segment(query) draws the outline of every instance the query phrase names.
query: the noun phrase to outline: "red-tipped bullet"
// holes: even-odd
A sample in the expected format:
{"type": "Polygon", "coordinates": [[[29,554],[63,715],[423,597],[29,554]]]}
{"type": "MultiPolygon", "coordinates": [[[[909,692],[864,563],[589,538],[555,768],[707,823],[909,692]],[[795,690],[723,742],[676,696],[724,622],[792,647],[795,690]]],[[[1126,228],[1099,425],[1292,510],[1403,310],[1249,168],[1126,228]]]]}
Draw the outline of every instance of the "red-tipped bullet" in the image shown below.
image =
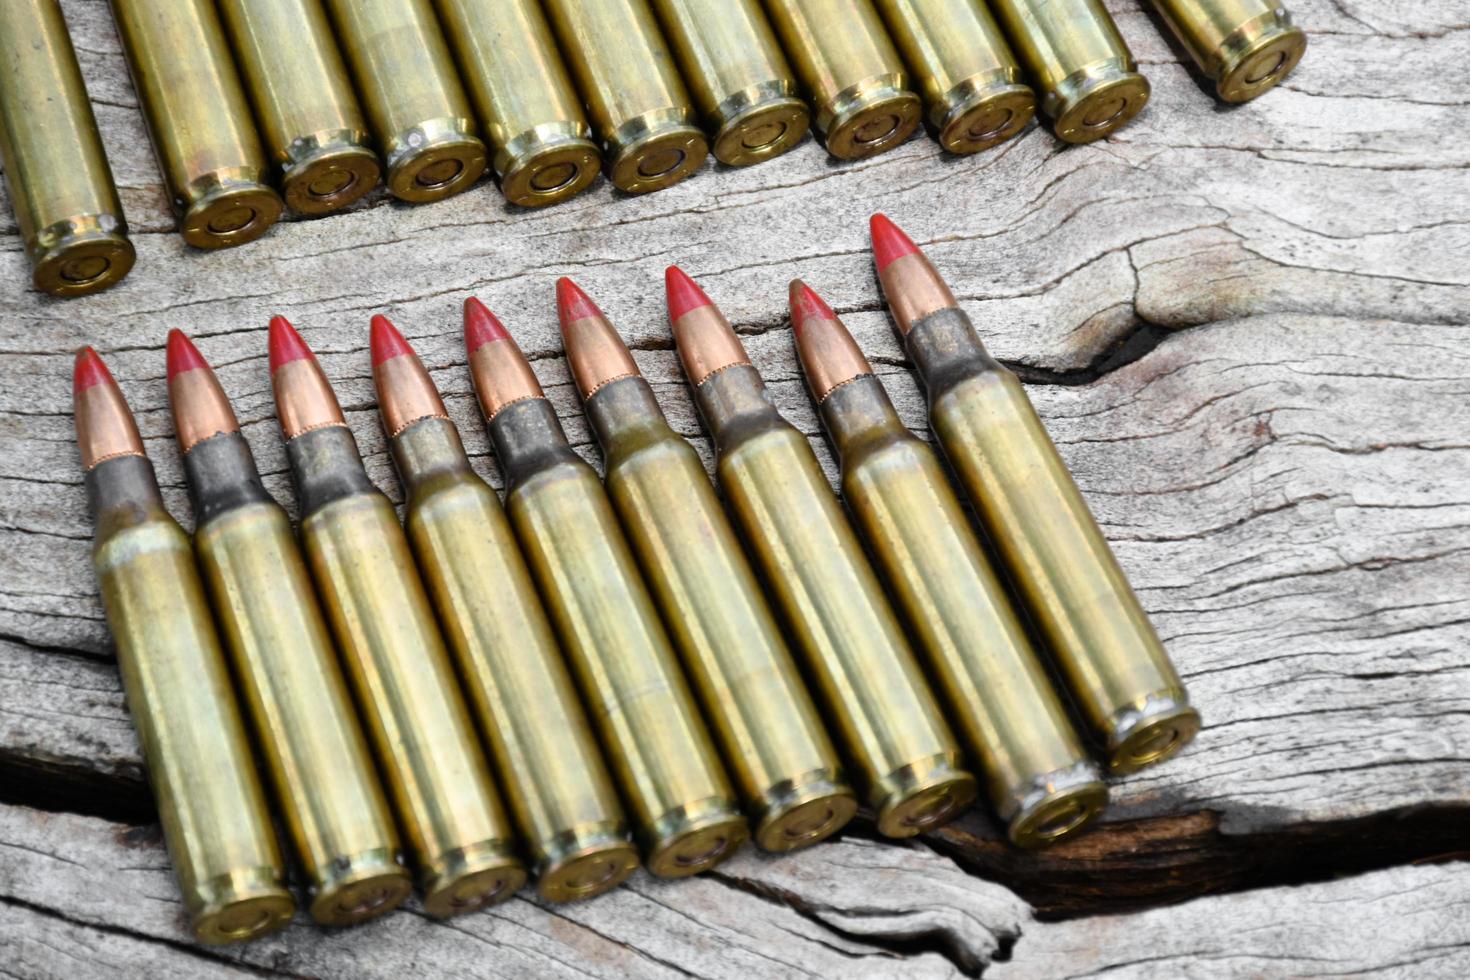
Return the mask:
{"type": "Polygon", "coordinates": [[[375,367],[387,360],[404,355],[414,355],[414,352],[400,332],[386,316],[374,315],[371,320],[370,343],[372,362],[375,367]]]}
{"type": "Polygon", "coordinates": [[[426,418],[448,418],[438,390],[417,355],[393,324],[384,316],[373,316],[371,327],[371,344],[374,378],[383,425],[391,439],[414,423],[426,418]]]}
{"type": "Polygon", "coordinates": [[[296,360],[307,359],[314,360],[314,355],[295,329],[285,317],[277,315],[270,320],[269,331],[269,364],[272,374],[284,365],[296,360]]]}
{"type": "Polygon", "coordinates": [[[497,316],[475,297],[465,299],[464,308],[464,332],[467,352],[472,353],[480,347],[486,344],[510,339],[510,335],[497,316]]]}
{"type": "Polygon", "coordinates": [[[74,413],[78,443],[84,469],[90,470],[103,461],[117,457],[144,455],[143,445],[129,407],[106,365],[91,347],[84,347],[77,352],[74,368],[74,413]]]}
{"type": "Polygon", "coordinates": [[[166,368],[167,378],[170,382],[179,374],[202,367],[207,368],[208,364],[187,335],[178,329],[172,329],[168,335],[166,350],[166,368]]]}
{"type": "Polygon", "coordinates": [[[908,236],[883,214],[877,213],[870,218],[870,231],[876,263],[880,272],[885,269],[894,261],[908,255],[920,253],[919,249],[908,236]]]}
{"type": "Polygon", "coordinates": [[[108,368],[92,347],[88,346],[80,349],[77,353],[74,366],[74,396],[79,395],[84,391],[99,384],[104,383],[115,386],[115,382],[108,368]]]}
{"type": "Polygon", "coordinates": [[[622,338],[596,305],[584,292],[565,277],[558,285],[561,330],[565,352],[580,393],[585,400],[608,382],[640,373],[622,338]]]}
{"type": "Polygon", "coordinates": [[[665,273],[668,314],[671,323],[675,322],[688,312],[713,304],[701,287],[679,267],[670,265],[665,273]]]}
{"type": "Polygon", "coordinates": [[[270,364],[278,418],[284,436],[288,441],[313,429],[345,425],[345,420],[334,392],[310,348],[284,317],[276,316],[270,321],[269,342],[270,364]]]}
{"type": "Polygon", "coordinates": [[[580,287],[567,277],[561,277],[556,284],[558,308],[561,323],[564,325],[586,317],[602,316],[600,309],[580,287]]]}
{"type": "Polygon", "coordinates": [[[812,320],[836,320],[837,316],[823,299],[802,281],[798,279],[790,283],[790,307],[794,330],[800,335],[812,320]]]}
{"type": "Polygon", "coordinates": [[[873,373],[870,365],[845,326],[818,295],[798,279],[791,284],[791,303],[798,355],[814,398],[820,404],[833,389],[859,376],[873,373]]]}
{"type": "Polygon", "coordinates": [[[478,300],[471,298],[465,302],[465,337],[470,371],[482,412],[487,420],[492,419],[506,406],[523,400],[545,397],[533,371],[516,343],[497,318],[478,300]]]}
{"type": "Polygon", "coordinates": [[[230,403],[213,371],[192,342],[182,331],[175,329],[170,332],[167,345],[168,388],[176,436],[182,452],[186,455],[199,443],[221,433],[238,431],[239,425],[230,403]]]}
{"type": "Polygon", "coordinates": [[[902,335],[907,336],[919,320],[941,310],[953,308],[957,305],[952,293],[924,254],[903,231],[882,214],[875,214],[870,222],[875,261],[884,293],[890,305],[892,316],[902,335]]]}

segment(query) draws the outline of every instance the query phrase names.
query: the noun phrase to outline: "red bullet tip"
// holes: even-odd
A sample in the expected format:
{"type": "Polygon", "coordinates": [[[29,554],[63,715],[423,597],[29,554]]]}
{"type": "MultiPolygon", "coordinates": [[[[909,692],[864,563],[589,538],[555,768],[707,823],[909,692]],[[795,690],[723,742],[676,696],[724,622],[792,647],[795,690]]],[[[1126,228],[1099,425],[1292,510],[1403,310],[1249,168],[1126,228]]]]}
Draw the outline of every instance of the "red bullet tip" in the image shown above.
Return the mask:
{"type": "Polygon", "coordinates": [[[172,381],[177,375],[200,368],[207,368],[208,364],[188,336],[178,329],[174,329],[169,332],[166,349],[166,366],[167,380],[172,381]]]}
{"type": "Polygon", "coordinates": [[[106,365],[91,346],[80,348],[77,353],[74,368],[74,396],[79,395],[84,391],[103,383],[115,385],[115,381],[106,365]]]}
{"type": "Polygon", "coordinates": [[[677,266],[669,266],[666,270],[666,288],[669,320],[673,323],[692,310],[713,305],[712,301],[696,282],[677,266]]]}
{"type": "Polygon", "coordinates": [[[489,343],[511,339],[510,335],[499,319],[481,301],[474,297],[465,299],[464,308],[464,326],[466,349],[471,352],[489,343]]]}
{"type": "Polygon", "coordinates": [[[807,322],[812,319],[831,320],[838,319],[835,314],[823,299],[801,280],[793,280],[790,289],[790,304],[793,326],[798,333],[802,332],[807,322]]]}
{"type": "Polygon", "coordinates": [[[289,321],[279,314],[271,319],[269,329],[269,366],[272,373],[284,365],[293,361],[304,359],[314,359],[313,353],[289,321]]]}
{"type": "Polygon", "coordinates": [[[375,367],[390,359],[405,355],[414,355],[414,351],[391,321],[383,315],[374,315],[371,320],[371,339],[370,343],[372,362],[375,367]]]}
{"type": "Polygon", "coordinates": [[[873,215],[870,220],[870,230],[877,268],[880,272],[894,261],[907,255],[919,253],[919,249],[902,230],[883,214],[879,213],[873,215]]]}
{"type": "Polygon", "coordinates": [[[562,276],[557,282],[557,302],[561,323],[565,325],[590,316],[602,316],[601,311],[585,292],[570,279],[562,276]]]}

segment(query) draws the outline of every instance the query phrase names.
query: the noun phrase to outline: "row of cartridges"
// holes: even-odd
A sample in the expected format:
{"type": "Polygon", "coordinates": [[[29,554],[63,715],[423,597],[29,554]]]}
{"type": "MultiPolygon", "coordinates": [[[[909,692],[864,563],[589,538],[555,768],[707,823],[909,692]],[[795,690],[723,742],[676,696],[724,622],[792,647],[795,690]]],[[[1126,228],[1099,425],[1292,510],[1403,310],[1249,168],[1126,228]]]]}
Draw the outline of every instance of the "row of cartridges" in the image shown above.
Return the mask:
{"type": "Polygon", "coordinates": [[[812,845],[837,832],[865,805],[882,834],[900,839],[942,826],[983,795],[1014,845],[1033,849],[1078,833],[1108,802],[1104,773],[1129,773],[1174,755],[1200,728],[1181,681],[1016,376],[990,357],[934,266],[894,224],[874,217],[874,257],[906,350],[929,393],[931,427],[981,525],[976,531],[935,451],[905,427],[856,342],[826,303],[804,282],[791,284],[792,333],[809,388],[840,461],[843,510],[807,439],[780,415],[733,328],[695,282],[675,266],[667,271],[668,320],[698,409],[717,452],[717,493],[695,448],[672,429],[622,339],[591,299],[566,278],[556,288],[566,358],[606,464],[603,480],[570,445],[526,358],[499,320],[474,298],[464,305],[467,361],[506,488],[504,503],[475,472],[431,377],[395,326],[375,316],[370,344],[380,415],[406,495],[405,522],[370,480],[328,379],[299,333],[279,316],[269,327],[270,378],[300,508],[299,542],[285,511],[266,493],[223,387],[185,334],[168,338],[167,385],[197,522],[192,543],[167,513],[123,395],[92,348],[79,352],[75,377],[76,426],[96,530],[95,570],[166,837],[195,932],[206,943],[248,939],[283,924],[295,909],[252,760],[251,731],[302,870],[311,915],[322,924],[352,924],[394,907],[417,881],[431,915],[454,915],[512,895],[532,873],[547,900],[585,899],[618,885],[641,864],[658,877],[709,870],[750,838],[771,853],[812,845]]]}
{"type": "MultiPolygon", "coordinates": [[[[834,157],[858,160],[899,145],[924,122],[953,153],[974,153],[1020,133],[1040,106],[1064,141],[1090,142],[1126,123],[1144,107],[1151,88],[1100,0],[939,0],[218,0],[109,0],[183,239],[200,248],[225,248],[255,240],[288,208],[305,216],[347,208],[379,185],[408,203],[436,201],[465,190],[492,168],[508,201],[529,207],[561,201],[591,185],[601,168],[620,190],[638,194],[665,188],[699,170],[710,153],[732,167],[756,163],[787,151],[813,127],[834,157]]],[[[125,277],[136,257],[57,0],[9,0],[0,5],[0,148],[38,288],[61,296],[93,293],[125,277]]],[[[1275,0],[1153,0],[1226,101],[1245,101],[1270,88],[1298,63],[1307,40],[1275,0]]]]}

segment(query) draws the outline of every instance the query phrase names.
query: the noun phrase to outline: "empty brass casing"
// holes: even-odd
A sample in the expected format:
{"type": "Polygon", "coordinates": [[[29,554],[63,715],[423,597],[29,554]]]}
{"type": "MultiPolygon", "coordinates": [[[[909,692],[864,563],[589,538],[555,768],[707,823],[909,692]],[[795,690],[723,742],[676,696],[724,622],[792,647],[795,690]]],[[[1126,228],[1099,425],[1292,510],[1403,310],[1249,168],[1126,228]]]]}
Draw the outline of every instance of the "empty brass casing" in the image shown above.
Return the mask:
{"type": "Polygon", "coordinates": [[[471,469],[455,426],[447,418],[427,417],[413,423],[392,438],[393,453],[407,490],[406,525],[425,583],[439,613],[507,799],[538,876],[541,895],[556,902],[586,898],[616,886],[636,869],[638,862],[612,782],[513,533],[495,492],[471,469]]]}
{"type": "Polygon", "coordinates": [[[436,0],[436,6],[476,108],[503,195],[512,203],[524,206],[543,206],[564,200],[586,189],[597,177],[601,160],[588,122],[538,0],[436,0]]]}
{"type": "Polygon", "coordinates": [[[975,153],[1009,139],[1021,132],[1035,114],[1035,95],[1024,82],[1021,69],[983,0],[875,0],[895,41],[911,69],[926,106],[927,121],[944,149],[957,154],[975,153]]]}
{"type": "Polygon", "coordinates": [[[758,0],[725,0],[713,4],[703,0],[654,0],[654,5],[708,131],[713,133],[713,155],[727,165],[750,165],[784,153],[799,142],[809,129],[810,111],[798,95],[794,76],[758,0]]]}
{"type": "Polygon", "coordinates": [[[260,238],[284,210],[281,198],[269,184],[269,167],[214,4],[211,0],[173,0],[167,4],[151,0],[109,0],[171,203],[179,218],[181,236],[192,246],[209,249],[237,246],[260,238]]]}
{"type": "Polygon", "coordinates": [[[381,178],[381,166],[371,146],[368,129],[321,0],[219,0],[220,11],[256,114],[265,145],[280,173],[286,205],[301,215],[324,215],[347,207],[375,189],[381,178]]]}
{"type": "Polygon", "coordinates": [[[766,8],[795,67],[813,109],[815,126],[830,153],[842,159],[859,159],[881,153],[907,140],[922,122],[922,100],[912,91],[905,67],[870,0],[767,0],[766,8]]]}
{"type": "Polygon", "coordinates": [[[341,48],[351,68],[358,91],[387,168],[387,187],[394,196],[411,203],[436,202],[468,189],[485,172],[488,151],[478,136],[473,114],[430,0],[326,0],[341,48]]]}
{"type": "Polygon", "coordinates": [[[1101,0],[991,0],[991,6],[1039,95],[1043,111],[1052,119],[1056,136],[1072,144],[1089,142],[1102,138],[1128,122],[1143,109],[1151,93],[1147,79],[1137,71],[1136,62],[1101,0]]]}
{"type": "Polygon", "coordinates": [[[1201,70],[1216,83],[1218,97],[1229,103],[1247,102],[1271,89],[1295,68],[1306,51],[1307,35],[1293,24],[1291,16],[1282,4],[1265,0],[1153,0],[1157,8],[1201,70]]]}
{"type": "Polygon", "coordinates": [[[123,279],[134,265],[135,253],[72,44],[57,0],[14,0],[0,4],[0,156],[17,222],[33,267],[35,288],[57,296],[80,296],[100,291],[123,279]]]}
{"type": "Polygon", "coordinates": [[[602,146],[608,178],[621,190],[638,194],[663,189],[695,173],[708,157],[709,143],[697,125],[694,107],[647,0],[546,0],[545,6],[602,146]]]}

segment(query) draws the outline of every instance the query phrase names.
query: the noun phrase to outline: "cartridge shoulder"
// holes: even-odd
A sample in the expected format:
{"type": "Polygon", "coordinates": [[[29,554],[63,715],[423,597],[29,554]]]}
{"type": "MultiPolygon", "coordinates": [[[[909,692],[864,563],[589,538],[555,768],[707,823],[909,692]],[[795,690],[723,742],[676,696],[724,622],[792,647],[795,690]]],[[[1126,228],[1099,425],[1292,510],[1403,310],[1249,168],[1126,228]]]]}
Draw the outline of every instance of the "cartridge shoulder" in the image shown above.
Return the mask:
{"type": "Polygon", "coordinates": [[[97,537],[93,553],[94,565],[99,572],[151,556],[172,553],[192,557],[192,549],[190,540],[178,523],[166,513],[150,513],[146,519],[127,523],[114,529],[104,529],[97,537]]]}
{"type": "Polygon", "coordinates": [[[657,437],[643,440],[625,451],[613,451],[607,455],[606,478],[609,485],[628,479],[636,479],[651,472],[668,471],[675,468],[698,469],[703,474],[703,465],[692,445],[665,426],[664,432],[657,437]]]}
{"type": "Polygon", "coordinates": [[[411,523],[467,513],[481,513],[500,509],[499,497],[490,486],[473,473],[466,471],[437,474],[411,491],[406,510],[406,522],[411,523]]]}
{"type": "Polygon", "coordinates": [[[195,543],[201,549],[218,545],[230,546],[235,542],[247,542],[264,535],[283,534],[290,535],[292,530],[290,519],[283,508],[272,500],[254,502],[235,507],[221,513],[196,528],[195,543]]]}

